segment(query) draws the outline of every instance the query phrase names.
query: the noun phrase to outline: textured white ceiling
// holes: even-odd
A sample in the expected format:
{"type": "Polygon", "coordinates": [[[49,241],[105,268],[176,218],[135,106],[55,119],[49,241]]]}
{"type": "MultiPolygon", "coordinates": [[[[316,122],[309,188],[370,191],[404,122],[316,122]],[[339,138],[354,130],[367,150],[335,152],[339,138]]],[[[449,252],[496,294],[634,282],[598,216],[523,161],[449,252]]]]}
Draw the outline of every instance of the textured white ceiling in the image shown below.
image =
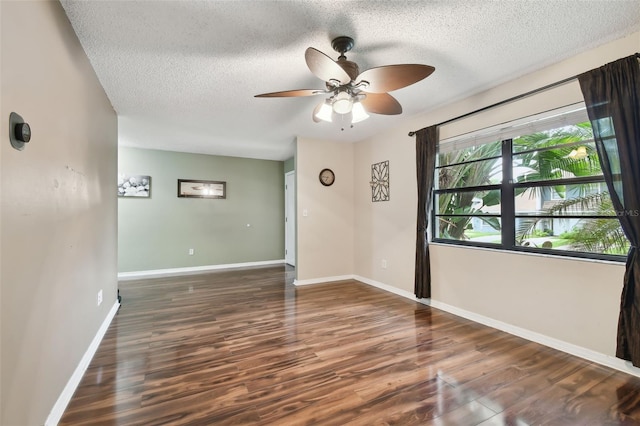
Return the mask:
{"type": "Polygon", "coordinates": [[[168,150],[281,160],[291,157],[295,136],[344,141],[359,141],[418,113],[486,89],[636,31],[640,30],[640,0],[497,0],[391,1],[80,1],[61,0],[63,6],[119,118],[119,145],[168,150]],[[422,63],[436,67],[434,75],[409,87],[392,92],[405,109],[401,116],[375,116],[341,132],[341,123],[314,123],[310,116],[320,97],[290,98],[253,98],[257,94],[282,90],[324,88],[324,84],[308,70],[303,56],[307,47],[314,47],[336,60],[338,55],[331,47],[330,41],[341,34],[355,38],[355,48],[346,55],[363,70],[376,66],[403,63],[422,63]]]}

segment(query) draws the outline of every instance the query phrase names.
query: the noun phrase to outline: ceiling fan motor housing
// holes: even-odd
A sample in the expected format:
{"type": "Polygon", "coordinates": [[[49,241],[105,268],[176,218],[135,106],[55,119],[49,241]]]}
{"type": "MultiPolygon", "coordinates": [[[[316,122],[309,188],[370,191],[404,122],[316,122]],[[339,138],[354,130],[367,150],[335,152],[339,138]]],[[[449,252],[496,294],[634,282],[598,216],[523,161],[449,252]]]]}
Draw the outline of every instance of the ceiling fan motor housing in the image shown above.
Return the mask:
{"type": "Polygon", "coordinates": [[[357,64],[355,62],[344,59],[338,59],[337,64],[341,66],[342,69],[350,76],[352,81],[356,79],[359,74],[359,68],[357,64]]]}

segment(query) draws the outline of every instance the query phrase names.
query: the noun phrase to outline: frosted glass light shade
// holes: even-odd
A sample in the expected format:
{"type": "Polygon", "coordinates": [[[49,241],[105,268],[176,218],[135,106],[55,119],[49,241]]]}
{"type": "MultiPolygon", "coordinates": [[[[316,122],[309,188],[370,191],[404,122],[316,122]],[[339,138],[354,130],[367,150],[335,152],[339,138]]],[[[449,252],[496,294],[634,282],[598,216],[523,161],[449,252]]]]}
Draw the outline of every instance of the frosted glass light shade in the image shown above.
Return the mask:
{"type": "Polygon", "coordinates": [[[369,116],[366,112],[361,102],[356,102],[353,104],[352,111],[352,123],[356,123],[367,119],[369,116]]]}
{"type": "Polygon", "coordinates": [[[353,101],[350,95],[346,92],[340,92],[335,98],[333,105],[333,109],[336,113],[341,114],[348,114],[351,110],[353,105],[353,101]]]}
{"type": "Polygon", "coordinates": [[[315,117],[323,121],[332,122],[332,109],[330,105],[326,103],[324,103],[316,114],[315,117]]]}

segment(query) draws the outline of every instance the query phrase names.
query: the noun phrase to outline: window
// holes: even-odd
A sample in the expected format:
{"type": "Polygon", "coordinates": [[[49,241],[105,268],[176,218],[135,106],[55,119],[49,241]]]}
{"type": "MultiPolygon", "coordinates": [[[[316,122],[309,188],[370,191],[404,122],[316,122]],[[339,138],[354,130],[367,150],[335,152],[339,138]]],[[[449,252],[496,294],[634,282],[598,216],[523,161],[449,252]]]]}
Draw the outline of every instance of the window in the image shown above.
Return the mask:
{"type": "Polygon", "coordinates": [[[629,248],[629,243],[623,233],[613,208],[600,166],[590,125],[583,107],[573,111],[556,113],[495,129],[486,130],[483,134],[468,135],[440,142],[436,170],[433,207],[432,234],[435,241],[478,246],[615,260],[622,260],[629,248]]]}

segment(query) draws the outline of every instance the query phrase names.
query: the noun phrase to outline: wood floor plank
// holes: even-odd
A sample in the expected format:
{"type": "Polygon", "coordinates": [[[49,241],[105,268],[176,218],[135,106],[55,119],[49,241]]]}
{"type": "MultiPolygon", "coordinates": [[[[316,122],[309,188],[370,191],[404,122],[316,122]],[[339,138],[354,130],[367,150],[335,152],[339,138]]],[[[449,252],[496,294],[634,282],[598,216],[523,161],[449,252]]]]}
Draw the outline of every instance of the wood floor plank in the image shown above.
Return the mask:
{"type": "Polygon", "coordinates": [[[464,425],[572,424],[589,425],[640,425],[640,379],[621,373],[351,280],[304,287],[293,287],[292,267],[277,266],[219,271],[195,275],[120,282],[123,303],[60,421],[61,425],[464,425]]]}

